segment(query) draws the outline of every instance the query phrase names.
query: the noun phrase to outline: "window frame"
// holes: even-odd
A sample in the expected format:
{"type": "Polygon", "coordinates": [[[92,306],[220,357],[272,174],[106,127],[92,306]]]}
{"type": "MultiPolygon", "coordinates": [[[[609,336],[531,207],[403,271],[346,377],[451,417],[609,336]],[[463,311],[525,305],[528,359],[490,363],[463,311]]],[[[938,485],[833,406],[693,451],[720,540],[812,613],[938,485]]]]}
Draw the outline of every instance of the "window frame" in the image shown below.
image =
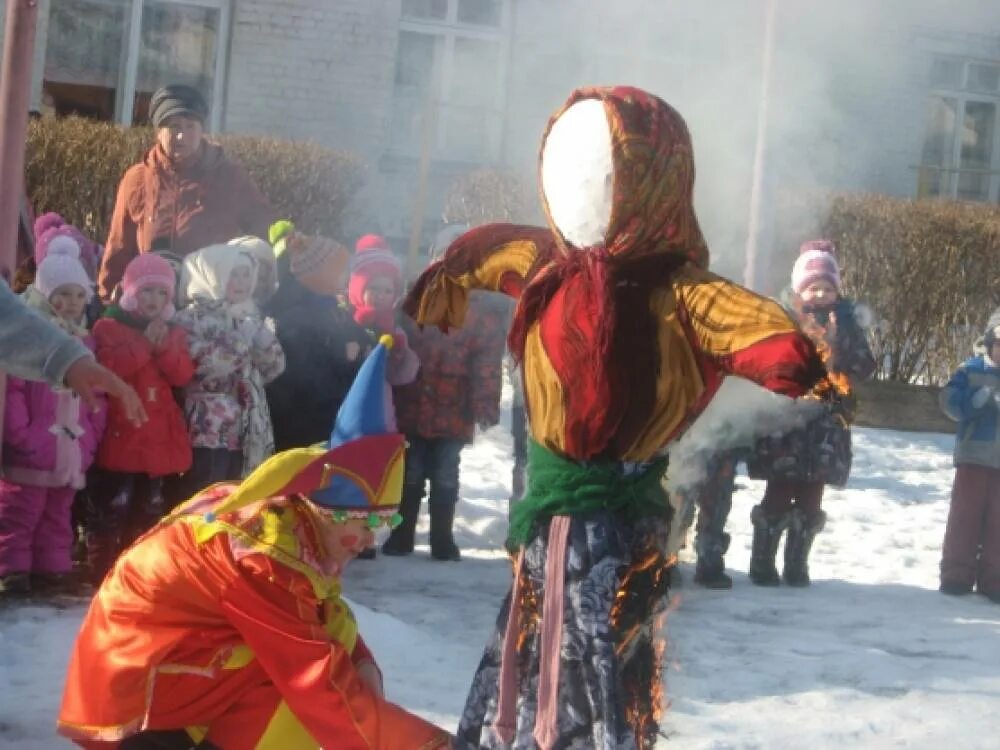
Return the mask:
{"type": "MultiPolygon", "coordinates": [[[[944,175],[946,188],[933,197],[957,200],[972,200],[959,198],[959,185],[962,173],[984,173],[990,178],[985,201],[974,201],[1000,205],[1000,88],[994,93],[971,90],[969,85],[970,69],[974,64],[1000,67],[1000,61],[942,55],[935,55],[931,64],[941,61],[959,62],[962,66],[961,78],[959,87],[943,85],[932,85],[928,93],[928,100],[935,98],[956,100],[956,125],[951,144],[951,166],[925,164],[921,154],[918,182],[918,197],[924,197],[921,189],[927,172],[944,175]],[[995,114],[990,168],[986,170],[961,169],[962,135],[967,109],[970,103],[994,104],[995,114]]],[[[924,146],[927,142],[929,123],[925,122],[924,146]]]]}
{"type": "MultiPolygon", "coordinates": [[[[459,38],[496,42],[499,54],[490,106],[482,108],[496,117],[497,142],[480,163],[494,163],[500,161],[503,151],[503,123],[506,106],[507,92],[506,84],[510,61],[512,10],[512,0],[500,0],[500,23],[495,26],[458,22],[458,7],[461,0],[448,0],[448,10],[445,19],[422,19],[401,14],[397,32],[406,32],[426,35],[442,39],[440,51],[436,50],[430,85],[434,118],[433,158],[440,160],[439,154],[447,149],[447,117],[443,116],[450,106],[446,97],[455,79],[455,43],[459,38]]],[[[420,154],[400,150],[396,144],[390,143],[388,150],[402,156],[414,157],[420,154]]],[[[393,91],[394,107],[396,91],[394,82],[393,91]]]]}
{"type": "Polygon", "coordinates": [[[122,54],[118,69],[118,85],[116,93],[113,122],[128,127],[132,126],[140,53],[143,13],[147,2],[156,2],[169,5],[186,5],[219,11],[219,30],[213,81],[212,103],[205,131],[212,133],[220,130],[223,119],[224,101],[231,29],[232,0],[126,0],[126,24],[123,30],[122,54]]]}

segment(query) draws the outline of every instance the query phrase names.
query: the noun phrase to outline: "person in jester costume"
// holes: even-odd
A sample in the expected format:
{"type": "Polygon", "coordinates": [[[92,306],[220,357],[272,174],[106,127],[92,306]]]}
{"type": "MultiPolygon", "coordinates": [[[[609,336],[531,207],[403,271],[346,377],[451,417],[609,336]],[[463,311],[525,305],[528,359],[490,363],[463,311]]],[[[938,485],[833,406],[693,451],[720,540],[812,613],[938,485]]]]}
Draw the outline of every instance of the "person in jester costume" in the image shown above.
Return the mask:
{"type": "Polygon", "coordinates": [[[461,326],[471,289],[495,290],[519,298],[508,344],[521,363],[530,430],[527,494],[512,510],[508,545],[514,552],[514,580],[473,683],[458,731],[458,740],[476,748],[639,750],[653,747],[659,732],[662,642],[659,625],[667,605],[669,505],[659,483],[666,466],[664,447],[705,407],[726,374],[739,375],[789,397],[804,395],[824,374],[814,348],[778,305],[707,271],[708,251],[692,207],[694,167],[690,137],[681,115],[663,101],[635,87],[578,89],[548,124],[540,154],[540,190],[548,228],[492,224],[473,229],[453,242],[442,260],[425,270],[403,307],[420,325],[461,326]]]}
{"type": "Polygon", "coordinates": [[[87,748],[223,748],[227,750],[329,748],[360,750],[427,750],[450,747],[449,735],[383,698],[381,675],[341,594],[340,578],[349,560],[371,543],[375,528],[398,523],[404,452],[403,436],[386,430],[383,387],[386,352],[393,339],[386,335],[363,365],[338,414],[329,443],[287,450],[269,459],[240,483],[214,484],[186,502],[135,543],[118,560],[93,599],[72,652],[58,725],[59,732],[87,748]]]}

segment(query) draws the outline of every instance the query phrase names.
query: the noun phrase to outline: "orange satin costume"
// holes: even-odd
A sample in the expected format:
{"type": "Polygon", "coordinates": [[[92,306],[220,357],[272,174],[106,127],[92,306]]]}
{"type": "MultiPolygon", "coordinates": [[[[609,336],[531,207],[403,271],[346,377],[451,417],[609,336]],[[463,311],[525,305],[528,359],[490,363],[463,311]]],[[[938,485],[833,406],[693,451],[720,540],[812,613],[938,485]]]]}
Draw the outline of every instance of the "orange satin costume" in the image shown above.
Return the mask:
{"type": "Polygon", "coordinates": [[[122,556],[92,602],[71,658],[58,726],[59,732],[86,747],[109,748],[138,731],[186,728],[193,738],[205,739],[226,750],[323,747],[340,750],[398,750],[448,747],[447,735],[434,726],[375,695],[360,679],[355,665],[373,658],[357,632],[356,621],[340,595],[340,580],[321,573],[322,549],[316,532],[317,512],[312,504],[296,497],[266,500],[228,513],[221,507],[237,485],[216,485],[179,508],[122,556]]]}

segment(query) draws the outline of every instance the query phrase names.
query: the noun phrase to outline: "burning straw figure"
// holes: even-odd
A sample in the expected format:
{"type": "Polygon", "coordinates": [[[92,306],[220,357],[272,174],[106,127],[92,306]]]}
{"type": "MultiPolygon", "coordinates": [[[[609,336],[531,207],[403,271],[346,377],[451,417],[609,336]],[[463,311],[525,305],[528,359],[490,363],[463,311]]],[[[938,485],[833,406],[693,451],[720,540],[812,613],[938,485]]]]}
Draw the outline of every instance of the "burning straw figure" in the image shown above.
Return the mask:
{"type": "Polygon", "coordinates": [[[851,383],[871,377],[876,365],[863,328],[871,314],[840,294],[841,278],[833,243],[824,239],[804,243],[792,272],[792,294],[790,306],[805,333],[812,339],[829,372],[828,382],[815,393],[826,402],[827,408],[803,427],[758,441],[753,458],[747,463],[750,476],[769,480],[763,500],[752,510],[753,536],[750,578],[756,585],[775,586],[780,583],[775,561],[782,534],[786,531],[783,577],[786,585],[809,586],[808,557],[814,538],[824,526],[827,515],[820,509],[825,485],[844,486],[849,476],[852,456],[849,425],[855,414],[851,383]]]}
{"type": "Polygon", "coordinates": [[[549,125],[541,149],[540,180],[549,228],[489,224],[464,234],[418,281],[405,307],[421,325],[461,326],[472,289],[496,290],[520,297],[509,344],[522,365],[531,436],[527,495],[513,508],[509,544],[516,554],[514,585],[476,675],[459,729],[459,740],[479,748],[651,748],[658,732],[661,642],[658,625],[666,607],[668,556],[664,553],[671,512],[659,482],[665,467],[663,448],[711,398],[725,372],[736,373],[790,396],[802,394],[823,372],[813,347],[778,306],[704,270],[709,256],[692,207],[694,169],[690,137],[681,116],[658,98],[632,87],[578,89],[549,125]]]}

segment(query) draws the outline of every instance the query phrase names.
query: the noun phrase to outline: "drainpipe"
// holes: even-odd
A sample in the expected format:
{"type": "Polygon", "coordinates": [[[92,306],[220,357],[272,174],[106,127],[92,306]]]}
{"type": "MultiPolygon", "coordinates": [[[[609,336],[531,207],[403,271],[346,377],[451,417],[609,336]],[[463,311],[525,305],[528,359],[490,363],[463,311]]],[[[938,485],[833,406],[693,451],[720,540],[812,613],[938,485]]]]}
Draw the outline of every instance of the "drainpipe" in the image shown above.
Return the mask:
{"type": "Polygon", "coordinates": [[[24,186],[24,156],[38,7],[38,0],[7,0],[7,9],[2,62],[0,66],[0,271],[6,279],[10,279],[16,265],[16,250],[19,215],[24,186]]]}
{"type": "Polygon", "coordinates": [[[751,289],[757,289],[760,282],[758,267],[759,245],[763,231],[762,224],[767,147],[770,92],[777,0],[768,0],[765,23],[760,96],[757,126],[747,243],[746,248],[744,276],[744,285],[751,289]]]}

